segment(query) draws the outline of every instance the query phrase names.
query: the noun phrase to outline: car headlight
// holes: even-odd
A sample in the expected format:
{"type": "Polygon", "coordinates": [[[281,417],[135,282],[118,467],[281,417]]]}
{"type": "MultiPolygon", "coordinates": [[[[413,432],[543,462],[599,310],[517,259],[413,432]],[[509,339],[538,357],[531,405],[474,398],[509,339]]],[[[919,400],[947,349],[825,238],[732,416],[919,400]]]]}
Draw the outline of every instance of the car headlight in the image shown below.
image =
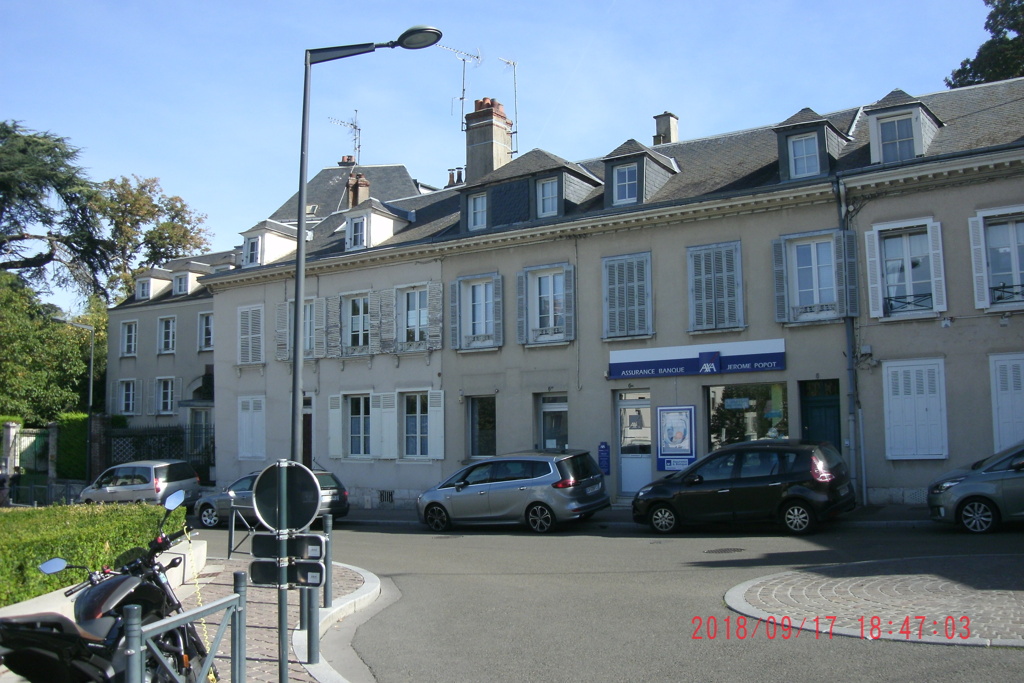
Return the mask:
{"type": "Polygon", "coordinates": [[[636,495],[638,498],[644,496],[652,491],[653,487],[652,485],[646,485],[639,490],[636,495]]]}
{"type": "Polygon", "coordinates": [[[933,485],[931,489],[931,493],[939,494],[960,483],[966,478],[964,477],[959,477],[941,481],[933,485]]]}

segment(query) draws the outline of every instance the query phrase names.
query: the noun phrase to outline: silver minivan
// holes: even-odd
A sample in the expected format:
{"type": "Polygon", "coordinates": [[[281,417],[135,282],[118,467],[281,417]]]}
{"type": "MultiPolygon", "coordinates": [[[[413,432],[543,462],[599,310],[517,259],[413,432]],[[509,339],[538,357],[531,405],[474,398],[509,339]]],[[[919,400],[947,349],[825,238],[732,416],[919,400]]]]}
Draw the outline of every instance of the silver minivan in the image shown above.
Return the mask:
{"type": "Polygon", "coordinates": [[[585,519],[611,504],[603,474],[589,453],[581,450],[554,451],[528,451],[489,458],[464,467],[444,481],[420,495],[417,500],[418,519],[434,531],[447,530],[453,523],[472,524],[526,523],[534,532],[543,533],[550,531],[556,523],[573,519],[585,519]]]}
{"type": "Polygon", "coordinates": [[[169,495],[179,490],[185,490],[186,505],[191,505],[201,496],[199,477],[191,465],[184,460],[144,460],[112,466],[104,471],[92,484],[83,489],[79,497],[80,502],[87,503],[112,502],[146,502],[162,505],[169,495]]]}

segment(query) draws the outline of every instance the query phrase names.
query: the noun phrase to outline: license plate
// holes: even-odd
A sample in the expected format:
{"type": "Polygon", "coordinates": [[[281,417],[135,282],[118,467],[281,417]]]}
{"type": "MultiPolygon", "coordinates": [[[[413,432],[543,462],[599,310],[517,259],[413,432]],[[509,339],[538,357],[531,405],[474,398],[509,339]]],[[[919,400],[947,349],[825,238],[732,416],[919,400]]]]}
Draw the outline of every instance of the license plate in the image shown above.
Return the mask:
{"type": "Polygon", "coordinates": [[[601,488],[601,484],[599,483],[586,488],[586,494],[593,494],[598,492],[601,488]]]}
{"type": "Polygon", "coordinates": [[[322,496],[322,500],[327,501],[338,501],[339,499],[339,494],[329,494],[331,495],[326,495],[322,496]]]}

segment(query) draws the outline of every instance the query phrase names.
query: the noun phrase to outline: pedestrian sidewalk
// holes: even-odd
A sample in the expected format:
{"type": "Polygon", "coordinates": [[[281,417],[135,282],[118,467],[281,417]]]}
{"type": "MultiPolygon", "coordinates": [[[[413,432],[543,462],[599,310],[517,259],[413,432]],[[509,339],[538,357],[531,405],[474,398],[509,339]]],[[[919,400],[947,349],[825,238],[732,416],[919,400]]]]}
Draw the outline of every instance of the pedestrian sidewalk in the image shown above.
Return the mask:
{"type": "MultiPolygon", "coordinates": [[[[278,588],[249,585],[246,589],[246,681],[272,683],[280,680],[278,616],[278,588]]],[[[345,616],[373,602],[380,593],[380,580],[365,570],[335,562],[333,566],[333,595],[331,608],[320,608],[316,634],[318,641],[331,625],[345,616]]],[[[234,572],[248,572],[250,558],[226,560],[211,558],[198,576],[177,591],[185,609],[189,610],[234,593],[234,572]]],[[[325,663],[307,664],[307,630],[299,630],[299,592],[291,589],[288,593],[289,657],[286,676],[290,682],[340,682],[345,680],[325,663]]],[[[231,628],[229,625],[215,659],[221,681],[231,682],[231,628]]],[[[216,633],[223,613],[218,613],[197,624],[198,633],[209,642],[216,633]]]]}

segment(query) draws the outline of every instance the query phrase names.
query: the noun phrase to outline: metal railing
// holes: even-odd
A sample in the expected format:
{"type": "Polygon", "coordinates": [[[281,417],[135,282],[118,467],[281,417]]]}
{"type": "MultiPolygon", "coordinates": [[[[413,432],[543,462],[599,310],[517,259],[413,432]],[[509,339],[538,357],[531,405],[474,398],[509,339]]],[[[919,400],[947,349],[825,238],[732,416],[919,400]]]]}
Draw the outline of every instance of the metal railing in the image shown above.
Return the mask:
{"type": "Polygon", "coordinates": [[[145,680],[147,652],[155,658],[163,672],[176,681],[184,683],[187,679],[178,675],[175,667],[167,659],[155,639],[160,635],[217,612],[225,611],[227,618],[222,620],[205,657],[192,664],[200,667],[197,675],[187,680],[206,680],[228,626],[232,628],[231,645],[231,681],[246,681],[246,629],[245,620],[247,576],[245,572],[234,572],[234,593],[205,605],[142,627],[141,620],[141,605],[130,605],[125,608],[126,638],[125,642],[127,662],[125,679],[127,683],[141,683],[145,680]]]}

